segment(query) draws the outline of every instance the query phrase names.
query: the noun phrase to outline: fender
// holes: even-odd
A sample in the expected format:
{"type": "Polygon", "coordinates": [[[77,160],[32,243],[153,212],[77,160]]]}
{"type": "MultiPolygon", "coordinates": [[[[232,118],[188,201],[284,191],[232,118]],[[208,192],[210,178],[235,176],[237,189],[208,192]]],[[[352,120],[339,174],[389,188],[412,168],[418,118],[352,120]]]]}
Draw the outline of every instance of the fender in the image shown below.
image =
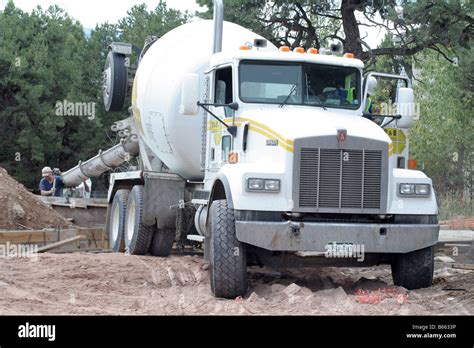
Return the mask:
{"type": "Polygon", "coordinates": [[[210,210],[211,205],[213,201],[223,199],[227,199],[228,207],[232,209],[234,208],[231,189],[230,190],[230,185],[226,176],[221,173],[219,173],[216,178],[213,185],[209,198],[208,202],[208,206],[206,218],[206,226],[208,221],[210,210]]]}
{"type": "Polygon", "coordinates": [[[143,175],[142,171],[132,171],[130,172],[111,173],[109,181],[109,185],[107,199],[108,203],[112,202],[116,191],[120,189],[127,189],[131,190],[134,185],[144,185],[143,175]]]}

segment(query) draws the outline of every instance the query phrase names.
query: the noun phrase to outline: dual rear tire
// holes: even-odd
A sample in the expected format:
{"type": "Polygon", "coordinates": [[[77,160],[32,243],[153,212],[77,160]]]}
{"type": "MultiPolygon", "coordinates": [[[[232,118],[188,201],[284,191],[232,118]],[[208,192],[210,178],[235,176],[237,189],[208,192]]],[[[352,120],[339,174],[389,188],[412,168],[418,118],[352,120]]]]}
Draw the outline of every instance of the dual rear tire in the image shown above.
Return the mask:
{"type": "Polygon", "coordinates": [[[132,255],[145,255],[149,250],[153,236],[156,229],[155,225],[148,226],[143,223],[144,208],[143,199],[143,185],[137,185],[132,188],[129,196],[126,211],[125,227],[124,231],[125,251],[132,255]]]}
{"type": "Polygon", "coordinates": [[[108,214],[107,218],[106,229],[109,239],[109,245],[113,252],[123,252],[125,248],[124,238],[123,238],[127,206],[130,190],[121,189],[117,191],[114,196],[114,198],[108,210],[108,214]]]}
{"type": "Polygon", "coordinates": [[[131,190],[119,190],[115,193],[113,201],[109,209],[106,228],[109,238],[109,243],[113,252],[125,252],[132,255],[144,255],[149,253],[155,256],[168,256],[171,252],[175,236],[173,230],[158,229],[155,225],[146,225],[143,223],[144,217],[144,202],[143,185],[136,185],[131,190]]]}

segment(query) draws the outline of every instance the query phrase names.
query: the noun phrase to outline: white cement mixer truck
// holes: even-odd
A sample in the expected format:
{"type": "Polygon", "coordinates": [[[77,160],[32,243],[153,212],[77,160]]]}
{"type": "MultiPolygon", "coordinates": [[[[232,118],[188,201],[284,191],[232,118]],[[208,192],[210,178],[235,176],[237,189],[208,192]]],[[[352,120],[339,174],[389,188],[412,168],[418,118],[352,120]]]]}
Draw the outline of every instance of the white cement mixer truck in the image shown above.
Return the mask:
{"type": "Polygon", "coordinates": [[[118,166],[132,156],[139,156],[140,170],[111,174],[108,199],[110,203],[107,221],[107,229],[113,250],[136,254],[169,255],[174,242],[202,242],[205,257],[209,262],[211,289],[215,296],[229,298],[245,295],[247,288],[247,266],[266,265],[273,267],[294,267],[326,265],[364,266],[390,263],[395,284],[411,289],[431,286],[433,274],[433,247],[438,241],[437,204],[431,180],[420,171],[409,169],[407,130],[412,126],[414,115],[413,91],[408,77],[378,73],[363,74],[364,64],[351,54],[329,55],[316,49],[276,47],[262,37],[238,25],[223,21],[223,1],[215,1],[213,21],[196,21],[178,27],[162,37],[149,40],[141,51],[135,76],[131,79],[126,63],[133,50],[131,45],[120,43],[111,44],[104,75],[104,99],[107,110],[122,110],[128,89],[132,94],[131,117],[114,125],[124,136],[123,142],[63,174],[65,185],[73,185],[118,166]],[[384,81],[395,82],[395,94],[387,97],[397,102],[397,112],[391,114],[377,108],[377,89],[384,81]]]}

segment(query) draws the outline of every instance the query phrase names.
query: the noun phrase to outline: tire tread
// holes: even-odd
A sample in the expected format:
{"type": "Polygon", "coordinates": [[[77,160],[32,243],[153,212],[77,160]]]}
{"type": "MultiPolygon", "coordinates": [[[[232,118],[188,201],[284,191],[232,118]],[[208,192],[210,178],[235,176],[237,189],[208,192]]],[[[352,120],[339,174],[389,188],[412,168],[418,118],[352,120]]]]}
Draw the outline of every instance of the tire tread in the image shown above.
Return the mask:
{"type": "Polygon", "coordinates": [[[432,246],[426,248],[414,251],[404,254],[400,254],[396,255],[392,263],[392,275],[394,284],[398,286],[402,286],[410,290],[428,287],[432,285],[434,268],[434,247],[432,246]]]}
{"type": "Polygon", "coordinates": [[[213,201],[211,208],[211,224],[210,257],[211,289],[216,297],[229,298],[233,298],[245,295],[247,288],[246,255],[245,244],[237,240],[235,229],[235,220],[233,210],[229,208],[226,200],[213,201]],[[237,256],[235,253],[236,250],[240,250],[237,256]]]}

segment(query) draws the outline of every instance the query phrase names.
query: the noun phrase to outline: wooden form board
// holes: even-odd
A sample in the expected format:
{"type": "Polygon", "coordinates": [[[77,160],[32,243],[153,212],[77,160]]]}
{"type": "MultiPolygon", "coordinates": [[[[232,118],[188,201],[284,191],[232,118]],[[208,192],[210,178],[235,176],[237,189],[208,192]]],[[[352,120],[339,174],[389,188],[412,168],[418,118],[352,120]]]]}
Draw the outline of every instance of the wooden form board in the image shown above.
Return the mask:
{"type": "Polygon", "coordinates": [[[46,245],[57,242],[80,235],[84,236],[84,240],[90,241],[94,247],[106,248],[108,239],[104,229],[102,228],[81,228],[79,229],[54,229],[32,230],[0,230],[0,243],[30,244],[28,243],[35,244],[46,245]]]}
{"type": "Polygon", "coordinates": [[[59,247],[67,244],[75,242],[82,239],[85,239],[85,236],[81,235],[80,235],[70,238],[54,243],[49,244],[45,246],[38,248],[37,252],[40,253],[48,251],[59,247]]]}

